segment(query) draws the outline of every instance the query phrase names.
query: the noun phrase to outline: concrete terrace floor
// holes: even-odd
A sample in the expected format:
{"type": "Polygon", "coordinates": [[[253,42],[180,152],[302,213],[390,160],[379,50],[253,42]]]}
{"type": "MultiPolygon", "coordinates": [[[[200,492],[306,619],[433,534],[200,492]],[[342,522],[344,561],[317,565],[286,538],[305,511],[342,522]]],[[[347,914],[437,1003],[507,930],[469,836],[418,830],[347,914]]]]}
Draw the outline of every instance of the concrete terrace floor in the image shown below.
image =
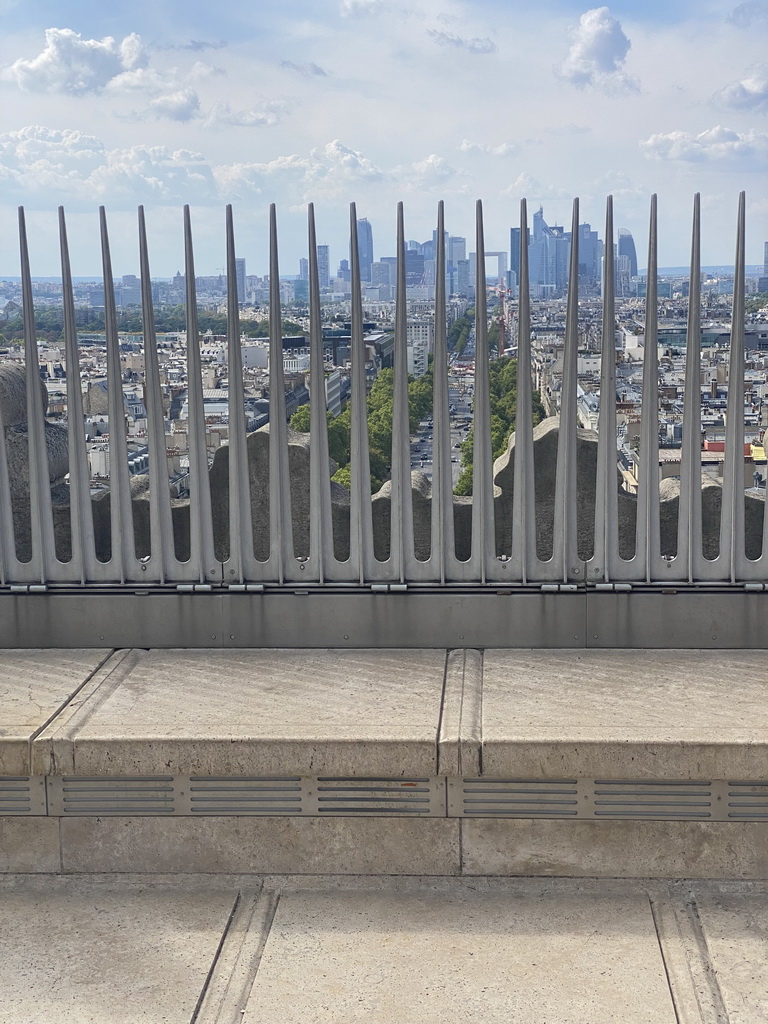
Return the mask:
{"type": "Polygon", "coordinates": [[[194,1024],[343,1022],[445,1024],[473,1021],[496,1024],[757,1024],[768,1021],[768,883],[546,879],[483,879],[186,875],[149,877],[130,875],[54,876],[5,875],[0,881],[0,1020],[4,1024],[194,1024]]]}

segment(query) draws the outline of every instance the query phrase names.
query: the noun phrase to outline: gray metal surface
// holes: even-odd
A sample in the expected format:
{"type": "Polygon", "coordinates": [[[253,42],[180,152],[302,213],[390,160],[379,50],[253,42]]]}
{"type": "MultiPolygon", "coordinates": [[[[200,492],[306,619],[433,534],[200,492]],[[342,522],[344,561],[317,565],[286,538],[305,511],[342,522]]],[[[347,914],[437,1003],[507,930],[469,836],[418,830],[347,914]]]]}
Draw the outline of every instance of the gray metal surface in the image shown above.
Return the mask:
{"type": "Polygon", "coordinates": [[[41,776],[28,778],[0,778],[0,816],[98,817],[103,816],[301,816],[328,817],[402,816],[614,820],[618,819],[719,821],[733,823],[768,820],[768,781],[645,779],[574,779],[467,777],[332,777],[164,776],[140,777],[41,776]]]}
{"type": "MultiPolygon", "coordinates": [[[[578,330],[578,200],[574,201],[560,430],[557,456],[552,557],[542,561],[536,556],[531,399],[531,340],[527,256],[527,206],[522,201],[516,445],[510,551],[496,550],[490,420],[483,214],[479,201],[476,212],[476,377],[474,411],[474,462],[471,553],[466,561],[456,558],[451,479],[444,274],[444,204],[438,206],[433,418],[434,452],[430,554],[426,560],[416,559],[412,517],[406,359],[405,235],[402,203],[397,210],[398,256],[391,500],[390,553],[384,561],[374,555],[366,401],[365,351],[355,205],[350,206],[352,287],[351,328],[351,489],[349,558],[337,560],[333,547],[318,273],[313,207],[309,207],[311,400],[310,506],[312,510],[308,557],[299,559],[294,551],[283,375],[276,210],[270,207],[270,363],[269,510],[267,519],[268,555],[261,560],[254,550],[235,263],[234,223],[230,206],[226,211],[229,389],[229,552],[223,564],[215,563],[202,396],[191,220],[186,207],[183,220],[187,290],[190,476],[190,558],[178,560],[174,545],[149,260],[150,240],[139,208],[139,241],[149,446],[151,554],[138,559],[135,550],[114,288],[106,213],[101,209],[101,243],[104,283],[110,426],[111,554],[106,562],[96,556],[77,374],[68,377],[70,494],[72,519],[72,558],[64,563],[56,557],[42,406],[35,373],[28,375],[26,398],[29,429],[31,560],[20,562],[15,551],[7,461],[0,452],[0,585],[113,584],[154,588],[169,584],[267,584],[291,590],[294,584],[392,584],[569,584],[624,581],[669,584],[764,582],[768,576],[768,520],[765,516],[763,554],[753,561],[745,556],[742,463],[744,380],[743,342],[745,202],[739,198],[726,446],[719,556],[709,561],[702,554],[699,347],[688,344],[677,556],[662,558],[659,537],[656,339],[657,199],[651,198],[640,482],[635,555],[626,561],[619,556],[616,485],[613,261],[605,260],[601,397],[594,555],[584,564],[576,556],[576,409],[578,330]]],[[[65,348],[69,367],[79,362],[66,224],[60,209],[65,348]]],[[[37,348],[24,212],[19,213],[26,363],[35,367],[37,348]]],[[[700,320],[700,202],[694,197],[688,337],[697,339],[700,320]]],[[[233,609],[232,632],[258,632],[265,611],[254,604],[255,618],[233,609]]],[[[607,198],[606,239],[613,239],[613,203],[607,198]]],[[[496,629],[474,622],[478,635],[493,635],[496,629]]],[[[349,628],[358,633],[362,622],[353,614],[349,628]]],[[[434,613],[421,628],[422,634],[439,617],[434,613]]],[[[267,636],[283,632],[269,621],[267,636]]],[[[328,618],[341,622],[338,610],[328,618]]]]}
{"type": "Polygon", "coordinates": [[[61,592],[0,594],[0,648],[79,647],[153,648],[264,647],[311,648],[343,647],[454,648],[765,648],[768,591],[698,591],[657,588],[624,592],[584,590],[544,592],[539,588],[442,588],[383,593],[335,587],[298,589],[283,586],[259,592],[227,592],[179,593],[171,588],[164,591],[115,588],[100,591],[89,588],[61,592]]]}

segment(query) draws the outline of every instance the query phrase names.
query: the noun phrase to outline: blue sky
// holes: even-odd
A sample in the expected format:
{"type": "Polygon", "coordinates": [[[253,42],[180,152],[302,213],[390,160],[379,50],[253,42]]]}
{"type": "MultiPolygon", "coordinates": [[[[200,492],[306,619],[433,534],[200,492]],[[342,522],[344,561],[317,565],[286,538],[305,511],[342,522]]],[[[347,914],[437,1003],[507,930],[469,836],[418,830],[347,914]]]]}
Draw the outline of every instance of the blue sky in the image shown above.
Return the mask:
{"type": "Polygon", "coordinates": [[[686,263],[692,194],[702,192],[704,263],[731,262],[738,191],[748,191],[748,263],[758,262],[768,231],[768,62],[768,0],[729,3],[646,0],[593,7],[567,0],[546,0],[537,6],[503,0],[263,0],[258,3],[139,2],[117,6],[83,0],[68,11],[58,2],[0,0],[4,31],[0,46],[0,274],[17,274],[16,205],[27,209],[34,274],[57,274],[56,206],[65,205],[76,274],[99,271],[97,206],[108,207],[116,273],[136,272],[136,205],[146,205],[155,275],[172,275],[181,265],[181,205],[192,205],[199,273],[214,272],[222,265],[224,204],[235,205],[238,250],[255,274],[266,270],[266,218],[270,201],[278,205],[283,273],[295,273],[306,248],[306,202],[315,201],[319,241],[330,243],[333,266],[346,255],[349,201],[373,222],[376,257],[393,253],[396,202],[404,200],[408,238],[430,237],[438,199],[445,199],[447,228],[471,239],[475,198],[484,199],[488,248],[505,248],[523,195],[552,222],[569,222],[572,196],[581,198],[582,219],[600,226],[607,192],[614,194],[617,225],[631,229],[642,253],[650,192],[659,194],[661,263],[686,263]]]}

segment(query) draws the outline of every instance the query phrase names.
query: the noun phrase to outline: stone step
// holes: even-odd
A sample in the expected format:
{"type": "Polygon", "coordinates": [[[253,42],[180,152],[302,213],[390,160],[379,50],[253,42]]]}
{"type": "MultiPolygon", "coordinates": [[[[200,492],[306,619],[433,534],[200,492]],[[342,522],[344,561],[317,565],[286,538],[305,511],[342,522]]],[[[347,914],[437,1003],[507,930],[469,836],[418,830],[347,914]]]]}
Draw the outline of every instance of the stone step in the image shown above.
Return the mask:
{"type": "Polygon", "coordinates": [[[340,1024],[417,1021],[421,1024],[457,1024],[475,1020],[488,1024],[709,1024],[714,1021],[753,1024],[766,1019],[768,1004],[768,945],[764,924],[768,911],[768,888],[764,883],[662,882],[413,878],[403,879],[212,876],[3,877],[0,881],[0,948],[3,982],[0,1021],[36,1024],[108,1021],[112,1024],[228,1024],[263,1021],[340,1024]]]}
{"type": "Polygon", "coordinates": [[[230,871],[330,873],[768,877],[768,714],[763,653],[758,651],[426,650],[228,650],[0,651],[0,866],[7,871],[230,871]]]}

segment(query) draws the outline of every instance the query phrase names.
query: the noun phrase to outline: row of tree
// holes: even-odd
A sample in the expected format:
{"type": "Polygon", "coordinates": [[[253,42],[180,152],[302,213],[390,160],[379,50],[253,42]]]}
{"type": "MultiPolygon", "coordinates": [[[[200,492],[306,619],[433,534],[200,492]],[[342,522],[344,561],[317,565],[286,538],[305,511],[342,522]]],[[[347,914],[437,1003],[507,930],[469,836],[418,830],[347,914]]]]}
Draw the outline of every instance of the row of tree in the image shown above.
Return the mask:
{"type": "MultiPolygon", "coordinates": [[[[378,375],[367,398],[368,430],[372,493],[376,492],[390,475],[392,452],[392,420],[394,400],[394,374],[392,369],[384,369],[378,375]]],[[[351,408],[349,404],[338,417],[328,416],[329,455],[339,466],[332,479],[348,488],[351,484],[351,408]]],[[[415,432],[420,421],[430,415],[432,407],[432,368],[427,373],[416,379],[410,378],[408,385],[409,415],[409,428],[411,433],[415,432]]],[[[310,428],[310,411],[308,405],[304,405],[291,417],[290,426],[297,431],[308,433],[310,428]]]]}
{"type": "MultiPolygon", "coordinates": [[[[510,435],[514,432],[517,407],[517,360],[510,357],[503,357],[489,363],[489,389],[491,420],[491,442],[493,459],[498,458],[506,449],[510,435]]],[[[455,493],[461,495],[472,495],[474,427],[471,429],[461,447],[461,470],[455,493]]],[[[533,392],[533,424],[538,424],[546,415],[538,392],[533,392]]]]}

